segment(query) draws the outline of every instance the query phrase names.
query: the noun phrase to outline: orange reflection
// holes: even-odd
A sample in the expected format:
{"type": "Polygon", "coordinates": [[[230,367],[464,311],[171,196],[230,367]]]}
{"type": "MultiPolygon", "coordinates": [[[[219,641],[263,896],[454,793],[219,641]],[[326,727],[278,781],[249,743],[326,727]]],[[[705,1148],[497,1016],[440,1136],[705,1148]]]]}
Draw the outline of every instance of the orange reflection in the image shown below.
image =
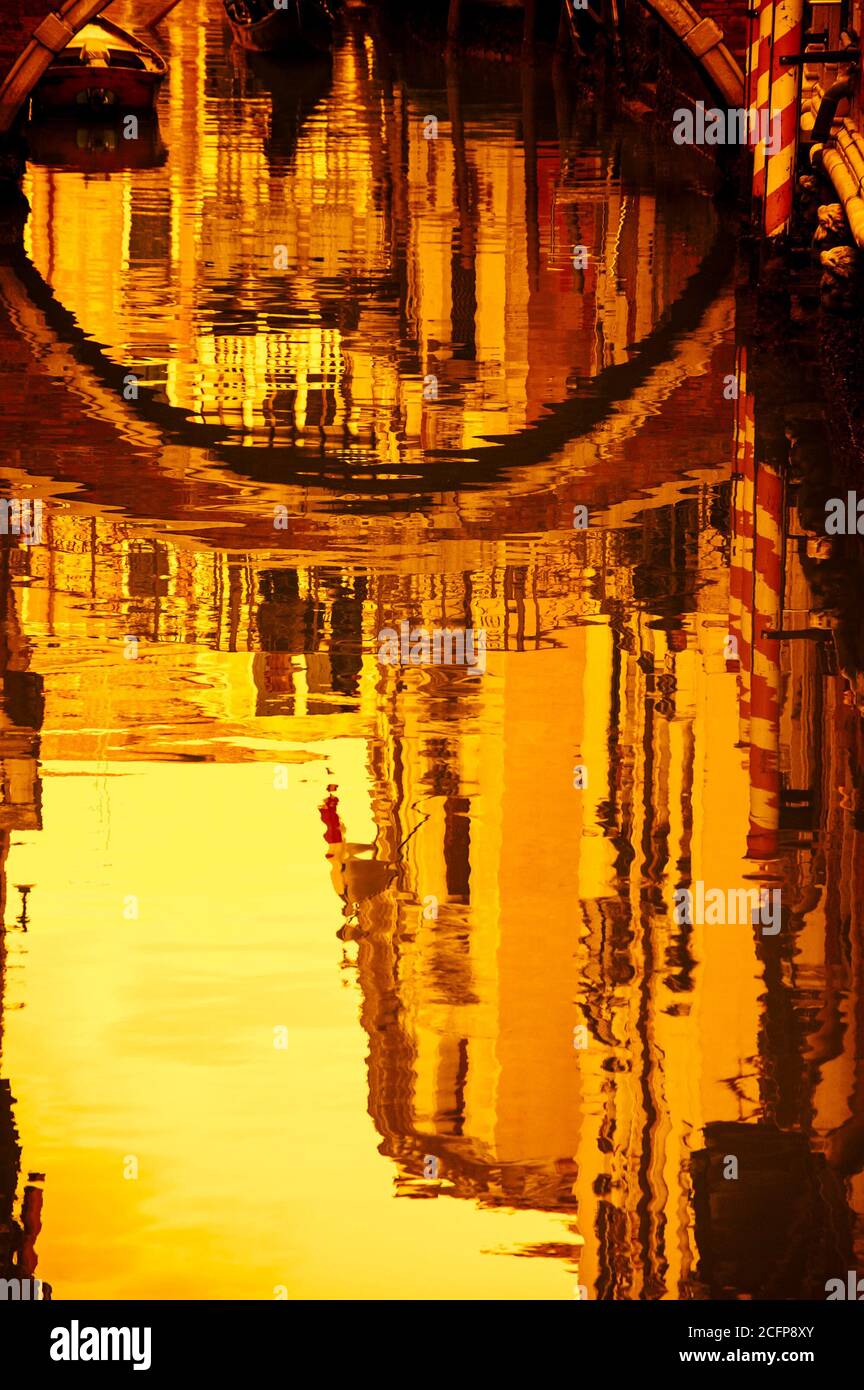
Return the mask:
{"type": "MultiPolygon", "coordinates": [[[[289,75],[236,53],[205,0],[187,0],[163,28],[171,75],[158,114],[166,161],[99,172],[31,163],[25,255],[0,267],[0,336],[14,401],[2,457],[10,488],[45,499],[44,543],[27,548],[3,537],[3,850],[2,1225],[21,1212],[28,1171],[46,1174],[38,1269],[61,1297],[418,1297],[608,1298],[812,1295],[821,1276],[845,1270],[861,1207],[857,830],[830,797],[798,800],[826,759],[861,765],[842,678],[800,645],[782,659],[758,623],[817,606],[795,556],[775,578],[769,613],[753,537],[768,467],[722,388],[736,364],[728,240],[706,189],[632,124],[584,111],[517,74],[397,61],[354,24],[332,60],[289,75]],[[677,923],[674,894],[683,882],[738,886],[753,876],[757,848],[784,889],[786,933],[775,944],[741,927],[677,923]],[[376,636],[399,622],[487,633],[488,670],[381,666],[376,636]],[[754,1210],[765,1182],[779,1193],[776,1268],[754,1254],[754,1210]],[[723,1187],[727,1153],[750,1165],[739,1187],[723,1187]],[[795,1211],[800,1244],[784,1245],[781,1206],[795,1211]],[[741,479],[728,486],[736,419],[741,479]]],[[[794,527],[788,501],[768,489],[774,540],[794,527]]],[[[33,1264],[35,1224],[28,1237],[2,1259],[33,1264]]]]}

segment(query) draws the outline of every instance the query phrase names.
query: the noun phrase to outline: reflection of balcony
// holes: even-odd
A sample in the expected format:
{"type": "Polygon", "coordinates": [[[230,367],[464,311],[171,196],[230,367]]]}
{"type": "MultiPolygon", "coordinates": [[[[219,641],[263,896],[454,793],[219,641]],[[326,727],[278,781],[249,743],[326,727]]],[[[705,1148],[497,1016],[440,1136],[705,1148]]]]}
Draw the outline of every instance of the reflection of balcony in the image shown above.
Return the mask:
{"type": "Polygon", "coordinates": [[[366,578],[346,580],[322,567],[301,576],[297,570],[264,570],[259,577],[261,600],[257,608],[256,619],[262,655],[255,660],[254,677],[259,692],[257,714],[288,714],[296,712],[296,697],[303,692],[305,714],[330,713],[340,709],[340,695],[356,702],[362,662],[362,607],[366,592],[366,578]],[[316,702],[314,695],[326,697],[316,702]]]}
{"type": "MultiPolygon", "coordinates": [[[[437,1178],[445,1184],[448,1195],[463,1199],[476,1200],[486,1205],[576,1214],[577,1202],[573,1189],[578,1173],[577,1160],[568,1156],[557,1160],[504,1162],[492,1152],[485,1152],[470,1139],[415,1132],[409,1135],[388,1135],[380,1146],[380,1152],[393,1159],[399,1167],[398,1189],[401,1195],[415,1196],[425,1188],[424,1195],[431,1195],[425,1170],[428,1155],[438,1158],[437,1178]]],[[[560,1258],[577,1261],[584,1241],[580,1239],[554,1252],[560,1258]]]]}

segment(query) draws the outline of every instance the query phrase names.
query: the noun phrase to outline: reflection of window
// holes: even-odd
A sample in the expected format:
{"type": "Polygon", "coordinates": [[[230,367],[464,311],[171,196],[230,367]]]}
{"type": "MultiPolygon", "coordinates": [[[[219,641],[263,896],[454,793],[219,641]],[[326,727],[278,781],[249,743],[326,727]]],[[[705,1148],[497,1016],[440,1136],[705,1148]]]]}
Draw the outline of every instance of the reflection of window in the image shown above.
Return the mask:
{"type": "Polygon", "coordinates": [[[463,1135],[465,1120],[465,1095],[468,1072],[468,1038],[442,1038],[440,1060],[437,1082],[436,1127],[438,1134],[463,1135]]]}
{"type": "Polygon", "coordinates": [[[40,729],[44,715],[44,701],[43,678],[37,673],[26,671],[7,671],[3,678],[3,705],[7,716],[11,723],[20,728],[35,730],[40,729]]]}
{"type": "Polygon", "coordinates": [[[167,553],[163,546],[155,543],[151,545],[134,544],[130,546],[127,555],[127,587],[129,596],[153,598],[166,596],[169,591],[169,580],[170,572],[167,553]]]}
{"type": "Polygon", "coordinates": [[[448,797],[445,803],[445,823],[444,848],[447,889],[450,898],[466,903],[470,901],[470,822],[469,818],[470,800],[464,797],[448,797]]]}
{"type": "Polygon", "coordinates": [[[168,262],[170,252],[170,233],[171,223],[170,204],[166,198],[164,210],[154,211],[149,209],[145,211],[133,209],[130,221],[129,246],[129,262],[168,262]]]}

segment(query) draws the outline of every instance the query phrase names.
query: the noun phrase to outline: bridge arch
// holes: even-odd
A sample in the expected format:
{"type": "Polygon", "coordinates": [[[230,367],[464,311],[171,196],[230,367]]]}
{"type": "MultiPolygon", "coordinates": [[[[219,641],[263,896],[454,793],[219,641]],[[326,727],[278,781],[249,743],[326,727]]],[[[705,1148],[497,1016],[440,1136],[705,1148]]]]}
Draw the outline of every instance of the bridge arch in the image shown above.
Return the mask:
{"type": "Polygon", "coordinates": [[[739,64],[726,45],[723,31],[713,18],[701,16],[688,0],[642,0],[646,7],[656,15],[682,44],[703,71],[705,78],[731,108],[741,108],[744,104],[744,75],[739,64]]]}

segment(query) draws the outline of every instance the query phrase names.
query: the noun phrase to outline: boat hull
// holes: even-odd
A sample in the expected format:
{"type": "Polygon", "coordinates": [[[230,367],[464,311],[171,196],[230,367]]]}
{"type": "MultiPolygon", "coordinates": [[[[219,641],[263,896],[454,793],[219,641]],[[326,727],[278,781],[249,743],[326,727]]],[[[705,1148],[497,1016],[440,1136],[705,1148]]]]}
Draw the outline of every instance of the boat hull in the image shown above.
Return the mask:
{"type": "Polygon", "coordinates": [[[236,43],[246,51],[258,53],[302,53],[311,49],[324,50],[329,49],[332,39],[332,27],[328,15],[315,3],[297,4],[297,0],[292,0],[291,9],[274,11],[256,23],[242,23],[233,18],[226,5],[226,16],[236,43]]]}
{"type": "Polygon", "coordinates": [[[165,75],[118,70],[85,68],[50,70],[41,81],[34,95],[34,101],[40,109],[54,110],[87,107],[93,109],[113,108],[124,111],[143,111],[152,109],[165,75]]]}

